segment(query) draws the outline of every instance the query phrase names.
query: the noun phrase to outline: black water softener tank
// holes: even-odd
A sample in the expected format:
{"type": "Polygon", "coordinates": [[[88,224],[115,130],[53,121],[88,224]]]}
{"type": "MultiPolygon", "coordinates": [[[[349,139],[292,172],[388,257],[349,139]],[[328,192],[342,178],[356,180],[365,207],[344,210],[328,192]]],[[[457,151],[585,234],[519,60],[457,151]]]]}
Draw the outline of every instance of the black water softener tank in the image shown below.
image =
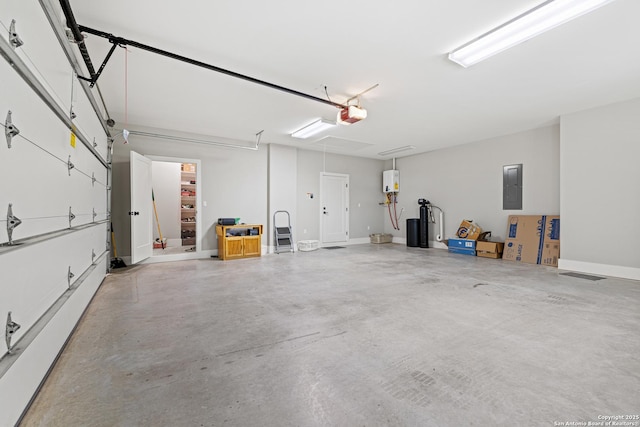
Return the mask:
{"type": "Polygon", "coordinates": [[[428,248],[428,220],[429,216],[428,209],[429,201],[425,199],[419,199],[418,202],[420,206],[420,224],[419,228],[420,230],[419,237],[420,235],[419,244],[420,248],[428,248]]]}

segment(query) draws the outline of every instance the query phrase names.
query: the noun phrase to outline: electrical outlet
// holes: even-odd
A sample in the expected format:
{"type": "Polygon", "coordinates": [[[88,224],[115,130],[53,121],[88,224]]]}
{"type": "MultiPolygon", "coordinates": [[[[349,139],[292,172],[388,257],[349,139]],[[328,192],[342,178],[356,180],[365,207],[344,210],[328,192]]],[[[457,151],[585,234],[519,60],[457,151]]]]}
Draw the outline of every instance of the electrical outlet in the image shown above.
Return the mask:
{"type": "Polygon", "coordinates": [[[307,229],[304,229],[303,232],[303,234],[306,234],[307,233],[307,229]]]}
{"type": "Polygon", "coordinates": [[[370,226],[367,226],[367,230],[370,230],[370,226]]]}

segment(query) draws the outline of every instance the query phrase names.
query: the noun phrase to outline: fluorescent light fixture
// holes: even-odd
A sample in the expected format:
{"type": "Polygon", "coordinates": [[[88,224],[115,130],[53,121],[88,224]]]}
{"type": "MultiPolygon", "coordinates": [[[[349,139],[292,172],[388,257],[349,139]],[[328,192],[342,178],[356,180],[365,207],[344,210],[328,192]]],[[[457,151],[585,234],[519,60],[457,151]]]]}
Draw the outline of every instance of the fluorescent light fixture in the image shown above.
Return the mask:
{"type": "Polygon", "coordinates": [[[590,12],[614,0],[549,0],[513,19],[453,51],[448,56],[450,60],[466,68],[542,33],[582,15],[590,12]]]}
{"type": "Polygon", "coordinates": [[[415,149],[415,146],[409,145],[408,146],[404,146],[377,153],[381,156],[386,156],[388,155],[397,153],[411,150],[415,149]]]}
{"type": "Polygon", "coordinates": [[[311,136],[321,132],[336,125],[335,123],[323,119],[319,119],[293,132],[290,136],[297,138],[307,138],[311,136]]]}

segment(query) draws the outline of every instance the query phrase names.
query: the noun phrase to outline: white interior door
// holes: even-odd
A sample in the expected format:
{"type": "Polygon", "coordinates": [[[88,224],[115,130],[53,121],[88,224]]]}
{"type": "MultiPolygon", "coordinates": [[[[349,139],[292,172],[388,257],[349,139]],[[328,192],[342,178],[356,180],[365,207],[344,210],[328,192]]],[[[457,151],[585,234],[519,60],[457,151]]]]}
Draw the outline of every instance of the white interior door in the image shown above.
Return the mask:
{"type": "Polygon", "coordinates": [[[153,239],[152,228],[153,224],[152,219],[152,163],[151,159],[145,157],[131,150],[130,157],[131,211],[129,212],[131,221],[131,263],[135,264],[143,260],[152,256],[153,250],[152,243],[153,239]]]}
{"type": "Polygon", "coordinates": [[[320,224],[322,243],[344,243],[348,241],[349,235],[349,176],[343,174],[321,173],[321,224],[320,224]]]}

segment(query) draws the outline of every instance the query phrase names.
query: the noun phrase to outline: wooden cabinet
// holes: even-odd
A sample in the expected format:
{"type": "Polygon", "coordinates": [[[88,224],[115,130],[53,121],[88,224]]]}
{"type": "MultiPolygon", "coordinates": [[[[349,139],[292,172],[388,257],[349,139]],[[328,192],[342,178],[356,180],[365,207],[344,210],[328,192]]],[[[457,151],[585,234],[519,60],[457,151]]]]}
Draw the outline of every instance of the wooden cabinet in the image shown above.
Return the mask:
{"type": "Polygon", "coordinates": [[[221,225],[216,225],[216,233],[218,240],[218,258],[224,260],[244,258],[261,256],[261,245],[262,225],[248,224],[243,224],[239,225],[231,225],[227,226],[221,225]]]}

